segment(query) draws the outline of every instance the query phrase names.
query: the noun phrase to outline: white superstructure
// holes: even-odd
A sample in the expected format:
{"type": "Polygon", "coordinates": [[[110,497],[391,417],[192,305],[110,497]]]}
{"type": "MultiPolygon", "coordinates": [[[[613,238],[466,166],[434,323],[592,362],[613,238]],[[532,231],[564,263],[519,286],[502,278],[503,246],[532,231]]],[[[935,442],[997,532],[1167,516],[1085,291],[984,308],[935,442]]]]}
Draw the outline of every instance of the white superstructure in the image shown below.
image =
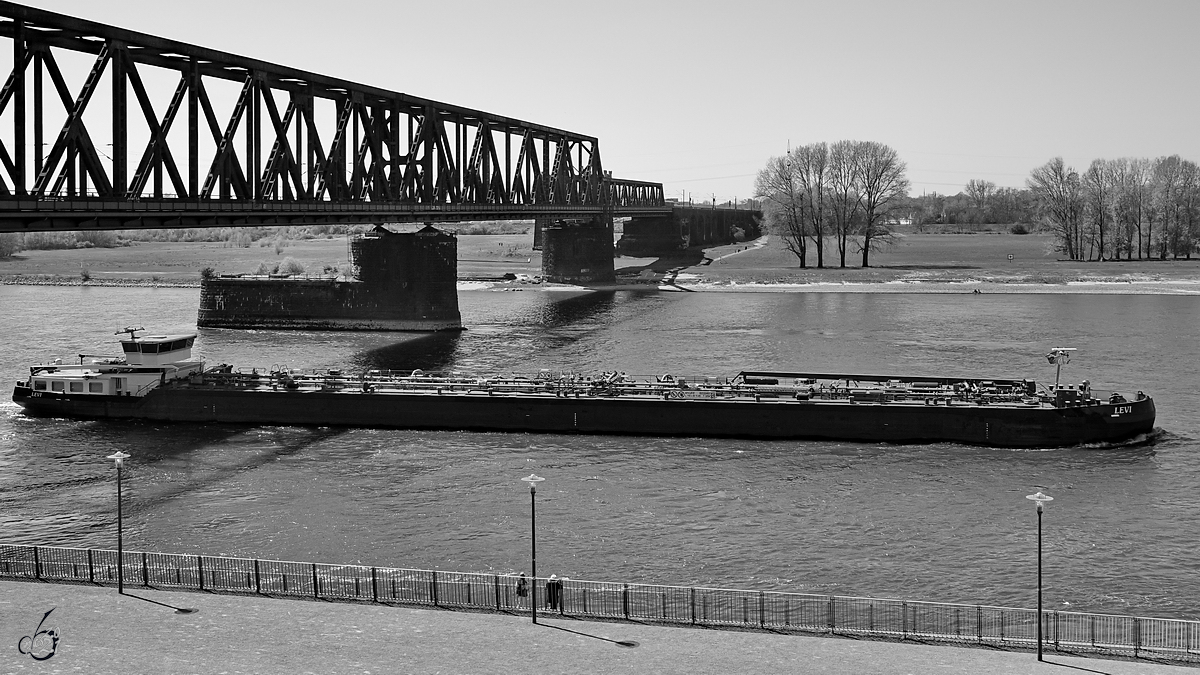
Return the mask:
{"type": "Polygon", "coordinates": [[[31,367],[29,385],[35,396],[40,392],[76,396],[143,396],[155,387],[168,381],[201,373],[204,363],[190,360],[196,333],[137,337],[135,329],[128,329],[129,338],[121,341],[123,357],[113,357],[81,355],[79,364],[42,364],[31,367]]]}

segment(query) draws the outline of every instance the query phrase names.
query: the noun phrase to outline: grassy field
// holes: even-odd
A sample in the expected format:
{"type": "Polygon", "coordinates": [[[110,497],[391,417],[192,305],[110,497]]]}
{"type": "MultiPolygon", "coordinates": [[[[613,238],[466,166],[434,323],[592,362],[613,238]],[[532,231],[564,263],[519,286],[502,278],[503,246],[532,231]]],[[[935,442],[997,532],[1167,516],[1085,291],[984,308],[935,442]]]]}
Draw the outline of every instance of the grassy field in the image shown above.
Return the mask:
{"type": "MultiPolygon", "coordinates": [[[[142,242],[126,247],[23,251],[11,257],[0,259],[0,279],[9,283],[58,281],[62,283],[79,283],[84,269],[95,283],[199,283],[201,270],[208,266],[220,273],[251,273],[262,263],[273,265],[289,257],[303,264],[308,272],[318,274],[326,266],[335,267],[349,261],[349,246],[345,236],[332,239],[292,240],[277,253],[273,246],[230,247],[219,243],[189,242],[142,242]]],[[[465,235],[458,238],[459,274],[463,278],[502,277],[506,272],[539,274],[541,265],[540,252],[532,251],[532,235],[465,235]]]]}
{"type": "MultiPolygon", "coordinates": [[[[827,255],[825,269],[817,269],[813,257],[804,269],[777,237],[736,245],[692,250],[658,258],[616,258],[615,265],[622,282],[657,282],[665,274],[677,273],[679,284],[714,287],[754,284],[873,284],[887,282],[975,282],[994,285],[1122,282],[1187,284],[1200,282],[1200,259],[1159,261],[1083,262],[1062,260],[1053,250],[1049,235],[981,234],[907,234],[894,245],[871,256],[872,268],[861,269],[859,255],[847,254],[847,268],[839,268],[835,251],[827,255]]],[[[335,268],[349,260],[348,242],[345,238],[294,240],[277,252],[273,246],[231,247],[217,243],[182,243],[150,242],[120,248],[25,251],[0,260],[0,281],[7,283],[81,283],[84,269],[96,284],[198,284],[201,268],[210,267],[221,273],[252,273],[262,262],[272,265],[290,257],[303,264],[310,273],[320,273],[327,265],[335,268]]],[[[462,235],[458,238],[459,278],[464,279],[499,279],[507,273],[535,276],[541,273],[541,253],[532,249],[532,234],[462,235]]]]}

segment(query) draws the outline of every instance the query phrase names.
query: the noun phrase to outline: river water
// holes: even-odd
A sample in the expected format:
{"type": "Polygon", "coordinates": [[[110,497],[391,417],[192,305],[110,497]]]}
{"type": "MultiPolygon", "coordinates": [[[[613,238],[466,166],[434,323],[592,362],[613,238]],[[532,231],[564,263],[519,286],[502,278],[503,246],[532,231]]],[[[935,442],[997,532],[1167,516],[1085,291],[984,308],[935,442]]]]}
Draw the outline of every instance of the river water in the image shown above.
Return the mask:
{"type": "MultiPolygon", "coordinates": [[[[138,423],[27,418],[11,401],[0,404],[0,537],[12,543],[115,548],[115,474],[107,455],[126,450],[126,546],[155,551],[480,572],[528,571],[529,492],[520,478],[534,472],[546,478],[538,490],[538,572],[581,579],[711,586],[1033,607],[1036,602],[1036,514],[1026,495],[1041,489],[1055,497],[1045,512],[1045,595],[1047,608],[1200,619],[1200,414],[1196,382],[1200,349],[1200,298],[1162,295],[999,295],[466,291],[459,294],[466,331],[458,335],[200,330],[196,350],[207,362],[266,367],[534,372],[540,368],[658,374],[731,375],[744,368],[1054,379],[1043,353],[1055,345],[1079,348],[1064,377],[1130,395],[1141,389],[1157,398],[1159,431],[1135,444],[1030,451],[963,446],[718,440],[138,423]]],[[[83,353],[116,353],[114,331],[133,323],[161,333],[196,329],[197,289],[0,286],[4,322],[0,368],[11,384],[33,363],[83,353]]]]}

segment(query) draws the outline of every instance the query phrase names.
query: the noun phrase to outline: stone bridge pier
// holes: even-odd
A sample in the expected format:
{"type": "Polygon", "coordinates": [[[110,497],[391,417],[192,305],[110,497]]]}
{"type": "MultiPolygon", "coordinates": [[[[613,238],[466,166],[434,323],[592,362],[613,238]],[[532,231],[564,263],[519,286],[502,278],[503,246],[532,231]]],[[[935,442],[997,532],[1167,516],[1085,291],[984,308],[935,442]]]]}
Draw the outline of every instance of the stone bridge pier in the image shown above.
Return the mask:
{"type": "Polygon", "coordinates": [[[223,328],[418,331],[461,330],[461,321],[456,290],[457,238],[428,225],[415,233],[394,233],[379,226],[374,232],[351,239],[350,247],[355,270],[353,277],[221,275],[202,278],[197,326],[223,328]]]}
{"type": "Polygon", "coordinates": [[[622,238],[616,243],[616,252],[626,255],[658,255],[691,247],[728,244],[757,238],[761,233],[761,211],[726,208],[711,208],[675,205],[669,215],[642,217],[634,217],[625,223],[622,238]]]}
{"type": "MultiPolygon", "coordinates": [[[[590,283],[615,281],[613,220],[610,216],[597,216],[587,220],[557,220],[540,227],[543,277],[552,282],[561,283],[590,283]]],[[[535,222],[535,248],[539,229],[535,222]]]]}

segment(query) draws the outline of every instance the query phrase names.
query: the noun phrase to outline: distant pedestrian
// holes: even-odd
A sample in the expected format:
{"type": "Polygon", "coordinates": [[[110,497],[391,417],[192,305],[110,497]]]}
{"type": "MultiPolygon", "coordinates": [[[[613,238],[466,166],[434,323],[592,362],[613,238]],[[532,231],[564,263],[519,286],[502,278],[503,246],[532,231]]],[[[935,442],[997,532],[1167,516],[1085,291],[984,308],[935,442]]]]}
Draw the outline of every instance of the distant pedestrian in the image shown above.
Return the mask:
{"type": "Polygon", "coordinates": [[[562,595],[562,582],[558,579],[556,575],[552,574],[549,578],[546,584],[547,605],[551,609],[559,609],[562,595]]]}
{"type": "Polygon", "coordinates": [[[518,607],[524,607],[524,598],[528,596],[529,589],[528,582],[524,573],[522,572],[516,584],[517,603],[518,607]]]}

